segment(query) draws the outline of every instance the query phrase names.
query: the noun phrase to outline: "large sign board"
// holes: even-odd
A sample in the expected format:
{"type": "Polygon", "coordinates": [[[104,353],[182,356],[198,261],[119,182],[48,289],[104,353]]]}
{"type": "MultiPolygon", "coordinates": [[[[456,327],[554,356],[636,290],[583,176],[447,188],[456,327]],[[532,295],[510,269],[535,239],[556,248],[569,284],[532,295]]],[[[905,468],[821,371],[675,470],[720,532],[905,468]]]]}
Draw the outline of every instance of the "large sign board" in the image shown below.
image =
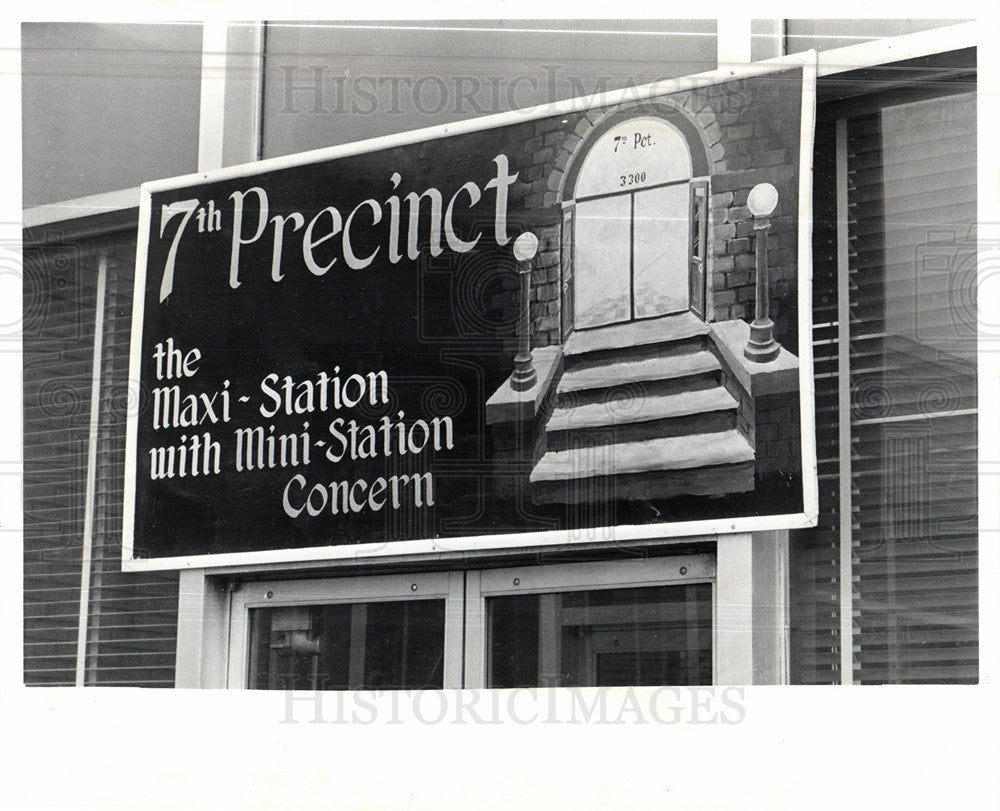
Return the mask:
{"type": "Polygon", "coordinates": [[[808,525],[817,513],[810,340],[810,175],[814,66],[786,59],[733,73],[729,70],[557,105],[143,185],[130,361],[140,403],[127,423],[124,566],[158,568],[678,536],[808,525]]]}

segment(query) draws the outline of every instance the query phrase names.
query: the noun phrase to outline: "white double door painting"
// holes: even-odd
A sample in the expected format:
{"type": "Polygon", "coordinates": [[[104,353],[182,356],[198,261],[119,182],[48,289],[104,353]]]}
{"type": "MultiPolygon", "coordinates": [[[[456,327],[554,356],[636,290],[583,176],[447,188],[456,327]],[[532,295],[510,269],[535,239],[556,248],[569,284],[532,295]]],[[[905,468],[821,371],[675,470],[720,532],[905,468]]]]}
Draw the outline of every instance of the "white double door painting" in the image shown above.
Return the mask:
{"type": "Polygon", "coordinates": [[[687,310],[689,305],[688,275],[689,209],[689,183],[682,182],[618,195],[577,201],[575,231],[575,327],[579,329],[662,315],[687,310]]]}

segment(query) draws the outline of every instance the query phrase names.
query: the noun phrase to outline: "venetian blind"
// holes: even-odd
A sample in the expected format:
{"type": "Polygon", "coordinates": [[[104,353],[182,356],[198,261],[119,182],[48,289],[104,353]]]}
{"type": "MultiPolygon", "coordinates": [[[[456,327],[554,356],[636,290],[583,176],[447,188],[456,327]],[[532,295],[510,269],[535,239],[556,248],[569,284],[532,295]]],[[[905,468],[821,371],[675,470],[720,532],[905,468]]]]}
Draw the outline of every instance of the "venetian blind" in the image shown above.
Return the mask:
{"type": "Polygon", "coordinates": [[[136,397],[128,382],[128,355],[135,242],[134,220],[130,228],[75,236],[58,227],[41,234],[26,234],[24,300],[24,683],[31,685],[73,685],[76,681],[82,581],[88,584],[83,671],[84,684],[151,686],[173,686],[177,616],[177,573],[125,573],[121,571],[121,527],[125,418],[136,397]],[[96,474],[93,484],[92,558],[89,570],[83,573],[88,460],[92,417],[97,427],[96,474]],[[105,266],[99,397],[93,416],[91,402],[100,266],[105,266]]]}
{"type": "Polygon", "coordinates": [[[121,543],[126,419],[129,409],[138,407],[138,388],[129,380],[128,369],[135,243],[134,234],[115,240],[105,240],[103,247],[107,265],[107,287],[104,318],[96,488],[85,679],[85,684],[173,687],[175,667],[178,585],[177,572],[122,572],[121,567],[121,543]]]}
{"type": "Polygon", "coordinates": [[[849,231],[851,444],[852,468],[853,677],[857,683],[977,682],[978,674],[976,311],[976,111],[974,91],[911,99],[890,95],[876,111],[847,118],[849,231]]]}
{"type": "Polygon", "coordinates": [[[974,52],[960,52],[821,81],[814,158],[813,300],[819,517],[817,528],[792,533],[790,546],[791,676],[793,683],[965,682],[977,680],[977,554],[975,173],[976,159],[974,52]],[[838,308],[837,187],[844,189],[848,250],[844,257],[849,306],[838,308]],[[840,534],[845,533],[850,567],[849,600],[841,605],[840,534]],[[851,673],[841,673],[840,610],[850,610],[848,650],[851,673]],[[839,438],[840,397],[847,399],[848,436],[839,438]],[[838,180],[838,120],[847,134],[840,146],[845,173],[838,180]],[[837,343],[843,315],[851,338],[844,348],[837,343]],[[848,463],[852,479],[843,486],[839,477],[841,460],[848,463]],[[896,87],[880,93],[870,92],[877,77],[896,87]],[[838,378],[839,363],[846,363],[851,376],[838,378]]]}
{"type": "Polygon", "coordinates": [[[69,686],[75,683],[92,370],[97,266],[96,255],[77,242],[63,242],[57,233],[47,234],[46,244],[24,245],[23,321],[23,435],[24,469],[23,598],[24,682],[29,685],[69,686]]]}

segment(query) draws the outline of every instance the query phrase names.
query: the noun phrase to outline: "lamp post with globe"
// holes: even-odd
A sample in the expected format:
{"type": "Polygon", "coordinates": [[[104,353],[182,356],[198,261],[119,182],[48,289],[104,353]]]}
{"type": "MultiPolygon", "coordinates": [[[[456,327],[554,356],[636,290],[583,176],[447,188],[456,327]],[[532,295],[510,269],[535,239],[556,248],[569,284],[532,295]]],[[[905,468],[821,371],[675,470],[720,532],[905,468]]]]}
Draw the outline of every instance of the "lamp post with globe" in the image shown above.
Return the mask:
{"type": "Polygon", "coordinates": [[[533,259],[537,253],[538,245],[538,238],[531,231],[521,234],[515,241],[513,251],[518,264],[520,292],[518,327],[518,352],[514,359],[514,370],[510,379],[511,387],[516,391],[525,391],[535,385],[537,377],[533,364],[530,346],[530,278],[533,259]]]}
{"type": "Polygon", "coordinates": [[[773,322],[769,316],[769,277],[767,261],[767,237],[770,226],[770,216],[775,210],[778,200],[778,193],[775,187],[768,183],[762,183],[753,187],[748,196],[747,205],[754,218],[756,279],[755,296],[755,317],[750,326],[750,337],[744,349],[744,356],[752,361],[760,363],[770,361],[777,357],[781,348],[773,336],[773,322]]]}

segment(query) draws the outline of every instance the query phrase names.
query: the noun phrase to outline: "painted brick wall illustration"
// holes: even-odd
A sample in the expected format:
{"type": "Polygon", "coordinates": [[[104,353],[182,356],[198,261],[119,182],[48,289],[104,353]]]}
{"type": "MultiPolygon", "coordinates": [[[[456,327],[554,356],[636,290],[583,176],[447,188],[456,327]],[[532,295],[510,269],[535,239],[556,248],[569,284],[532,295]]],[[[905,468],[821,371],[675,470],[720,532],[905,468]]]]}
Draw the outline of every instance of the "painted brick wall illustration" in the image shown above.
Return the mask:
{"type": "MultiPolygon", "coordinates": [[[[771,313],[777,339],[793,352],[797,351],[795,294],[797,198],[796,168],[798,156],[800,98],[797,83],[790,87],[779,77],[733,81],[672,94],[660,100],[680,109],[698,127],[709,162],[711,182],[708,281],[708,320],[753,319],[755,306],[753,218],[746,205],[749,190],[759,182],[771,182],[779,191],[779,203],[771,221],[768,256],[771,282],[771,313]]],[[[512,209],[523,211],[541,242],[533,273],[531,314],[533,345],[541,346],[560,342],[560,239],[561,225],[560,190],[570,162],[582,159],[586,137],[606,118],[632,105],[642,115],[641,106],[625,103],[616,107],[590,110],[534,122],[533,133],[509,158],[519,172],[518,182],[512,190],[512,209]]]]}
{"type": "Polygon", "coordinates": [[[737,430],[745,436],[755,450],[756,460],[756,473],[758,477],[771,476],[779,473],[786,477],[796,476],[801,468],[800,410],[797,397],[784,393],[751,397],[731,373],[724,371],[724,384],[727,390],[737,401],[737,430]]]}
{"type": "Polygon", "coordinates": [[[609,114],[607,110],[590,110],[558,118],[545,119],[534,122],[534,136],[523,143],[516,156],[511,156],[513,165],[520,167],[519,182],[512,191],[512,208],[527,212],[539,241],[539,250],[533,266],[530,316],[532,324],[533,346],[560,344],[561,300],[561,212],[559,196],[560,185],[574,152],[582,143],[585,135],[609,114]]]}
{"type": "Polygon", "coordinates": [[[757,397],[755,405],[756,427],[755,443],[759,476],[779,472],[785,476],[797,475],[801,468],[798,398],[783,394],[757,397]]]}
{"type": "Polygon", "coordinates": [[[772,216],[768,240],[768,264],[770,271],[770,316],[775,322],[775,338],[793,352],[797,351],[795,294],[798,197],[795,168],[798,162],[799,116],[799,93],[790,91],[778,77],[769,82],[741,80],[709,88],[705,102],[715,113],[722,137],[716,147],[720,154],[711,181],[712,262],[710,268],[713,307],[712,320],[753,319],[755,306],[755,239],[752,216],[746,206],[748,194],[756,183],[771,182],[779,192],[778,207],[772,216]]]}
{"type": "Polygon", "coordinates": [[[737,429],[749,442],[752,447],[756,447],[756,438],[757,418],[755,401],[728,368],[724,363],[723,366],[723,384],[728,392],[737,402],[737,429]]]}

